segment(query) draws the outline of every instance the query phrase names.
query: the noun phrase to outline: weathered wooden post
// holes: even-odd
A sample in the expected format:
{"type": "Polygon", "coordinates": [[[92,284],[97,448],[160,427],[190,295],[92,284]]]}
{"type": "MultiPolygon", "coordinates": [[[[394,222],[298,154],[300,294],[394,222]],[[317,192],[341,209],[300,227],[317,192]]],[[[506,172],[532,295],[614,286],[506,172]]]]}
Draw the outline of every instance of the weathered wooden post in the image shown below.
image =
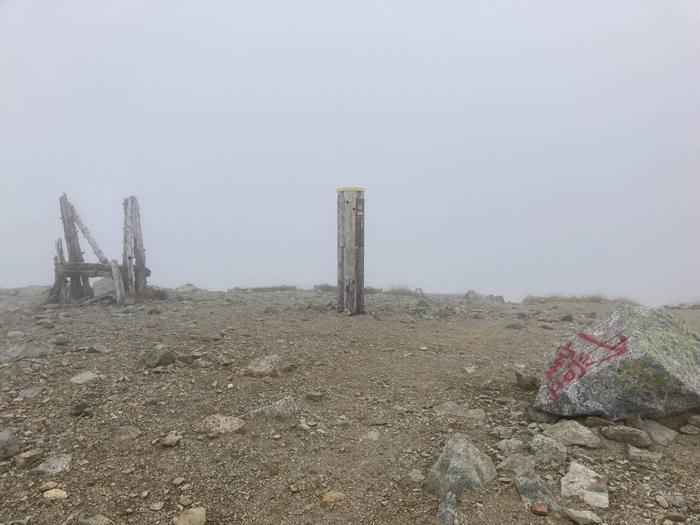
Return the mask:
{"type": "MultiPolygon", "coordinates": [[[[59,200],[68,256],[68,262],[73,263],[83,263],[84,261],[82,252],[80,246],[77,230],[73,213],[73,208],[64,192],[59,200]]],[[[92,291],[88,277],[83,275],[79,272],[69,273],[70,285],[70,294],[73,299],[79,300],[92,295],[92,291]]]]}
{"type": "Polygon", "coordinates": [[[364,313],[364,222],[365,204],[364,189],[356,187],[338,188],[338,267],[337,271],[338,283],[338,310],[354,315],[364,313]]]}

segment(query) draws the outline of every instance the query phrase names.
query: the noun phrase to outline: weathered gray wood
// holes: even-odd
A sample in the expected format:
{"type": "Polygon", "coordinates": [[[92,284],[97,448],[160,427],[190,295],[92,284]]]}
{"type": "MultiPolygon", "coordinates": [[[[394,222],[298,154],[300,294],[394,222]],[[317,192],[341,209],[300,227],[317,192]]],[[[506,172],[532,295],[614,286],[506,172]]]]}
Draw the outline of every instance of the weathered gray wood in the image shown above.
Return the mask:
{"type": "Polygon", "coordinates": [[[109,261],[99,246],[89,230],[80,217],[74,205],[69,202],[69,204],[73,218],[80,231],[88,242],[99,261],[103,264],[109,264],[109,261]]]}
{"type": "Polygon", "coordinates": [[[123,253],[124,283],[126,292],[133,294],[136,290],[134,266],[135,255],[134,252],[134,236],[133,213],[133,201],[130,197],[123,201],[124,213],[124,230],[123,253]]]}
{"type": "Polygon", "coordinates": [[[140,207],[137,198],[131,195],[132,205],[132,220],[134,240],[134,263],[135,285],[135,293],[140,294],[146,290],[146,261],[141,224],[140,211],[140,207]]]}
{"type": "Polygon", "coordinates": [[[60,237],[56,242],[56,254],[54,257],[54,266],[55,278],[53,286],[49,293],[48,303],[65,303],[69,302],[67,280],[66,282],[65,261],[65,256],[63,250],[63,245],[62,240],[60,237]]]}
{"type": "MultiPolygon", "coordinates": [[[[83,262],[83,255],[81,250],[74,218],[70,204],[65,193],[63,193],[59,200],[67,252],[69,262],[83,262]]],[[[90,285],[88,277],[84,277],[77,273],[69,274],[70,286],[70,294],[72,299],[78,300],[92,295],[92,291],[90,285]]]]}
{"type": "Polygon", "coordinates": [[[339,188],[338,193],[338,309],[354,315],[364,313],[364,219],[365,207],[364,188],[339,188]]]}
{"type": "Polygon", "coordinates": [[[116,301],[118,305],[123,305],[125,296],[124,284],[121,273],[116,260],[112,260],[110,264],[111,265],[112,277],[115,287],[115,291],[116,301]]]}

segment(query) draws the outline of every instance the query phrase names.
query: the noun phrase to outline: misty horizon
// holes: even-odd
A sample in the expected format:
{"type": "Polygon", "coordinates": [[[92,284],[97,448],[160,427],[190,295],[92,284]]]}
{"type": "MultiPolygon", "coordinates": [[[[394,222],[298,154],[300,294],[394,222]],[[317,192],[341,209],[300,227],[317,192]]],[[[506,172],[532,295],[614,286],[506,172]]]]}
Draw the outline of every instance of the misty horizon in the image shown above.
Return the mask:
{"type": "MultiPolygon", "coordinates": [[[[435,293],[463,293],[469,289],[518,301],[528,294],[599,294],[629,298],[648,305],[700,301],[699,193],[700,189],[700,4],[681,1],[659,4],[628,1],[566,5],[550,1],[528,4],[386,2],[331,5],[310,0],[291,4],[123,2],[99,5],[71,0],[60,5],[7,1],[0,8],[0,206],[4,257],[0,258],[0,288],[52,283],[54,242],[63,235],[57,198],[65,191],[109,258],[121,260],[122,200],[131,194],[139,198],[150,284],[173,287],[189,282],[210,289],[287,284],[306,287],[336,280],[336,187],[359,186],[366,188],[366,285],[384,288],[401,284],[435,293]]],[[[97,261],[82,238],[86,261],[97,261]]]]}

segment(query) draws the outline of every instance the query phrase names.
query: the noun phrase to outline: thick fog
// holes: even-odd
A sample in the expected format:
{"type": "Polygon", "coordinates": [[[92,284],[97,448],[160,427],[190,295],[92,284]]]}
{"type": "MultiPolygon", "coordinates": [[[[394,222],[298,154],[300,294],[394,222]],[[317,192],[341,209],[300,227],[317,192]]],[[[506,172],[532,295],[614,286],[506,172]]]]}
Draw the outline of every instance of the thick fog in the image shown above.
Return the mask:
{"type": "MultiPolygon", "coordinates": [[[[700,299],[700,3],[693,1],[359,1],[60,1],[0,1],[0,287],[51,283],[54,240],[62,235],[57,198],[65,191],[110,258],[121,258],[122,198],[132,194],[139,197],[151,282],[169,287],[189,282],[213,289],[286,283],[304,286],[335,280],[337,186],[366,186],[366,282],[379,287],[400,283],[434,292],[463,292],[469,288],[517,299],[528,293],[605,293],[653,304],[700,299]]],[[[87,260],[95,259],[83,240],[87,260]]]]}

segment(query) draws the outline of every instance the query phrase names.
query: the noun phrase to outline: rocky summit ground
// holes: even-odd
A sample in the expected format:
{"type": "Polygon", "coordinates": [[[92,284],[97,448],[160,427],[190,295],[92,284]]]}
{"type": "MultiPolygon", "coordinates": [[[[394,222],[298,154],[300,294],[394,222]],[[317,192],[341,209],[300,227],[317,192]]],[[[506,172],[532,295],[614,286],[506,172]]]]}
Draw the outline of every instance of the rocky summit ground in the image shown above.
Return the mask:
{"type": "MultiPolygon", "coordinates": [[[[366,316],[348,317],[333,311],[334,294],[312,291],[210,293],[189,288],[183,294],[122,307],[111,304],[74,307],[43,306],[33,293],[0,293],[0,450],[7,458],[0,457],[0,524],[66,524],[220,524],[434,524],[439,498],[427,489],[424,479],[454,432],[464,435],[497,466],[520,445],[499,443],[504,436],[515,436],[525,447],[553,422],[540,420],[529,408],[536,393],[515,382],[515,370],[540,376],[558,343],[617,308],[612,302],[549,301],[515,304],[470,297],[368,295],[366,316]]],[[[568,447],[568,459],[557,466],[538,464],[537,471],[564,506],[593,511],[607,524],[700,522],[700,436],[680,432],[668,446],[651,445],[652,462],[632,462],[624,443],[611,440],[594,426],[591,431],[602,438],[601,448],[568,447]],[[572,496],[561,496],[561,482],[572,462],[598,473],[609,493],[609,508],[599,508],[572,496]]],[[[546,516],[537,516],[521,500],[512,473],[499,468],[498,477],[479,491],[465,493],[458,507],[470,524],[570,523],[540,503],[532,509],[546,516]]],[[[673,310],[696,330],[700,329],[700,309],[673,310]]],[[[673,420],[664,423],[679,430],[686,422],[673,420]]]]}

